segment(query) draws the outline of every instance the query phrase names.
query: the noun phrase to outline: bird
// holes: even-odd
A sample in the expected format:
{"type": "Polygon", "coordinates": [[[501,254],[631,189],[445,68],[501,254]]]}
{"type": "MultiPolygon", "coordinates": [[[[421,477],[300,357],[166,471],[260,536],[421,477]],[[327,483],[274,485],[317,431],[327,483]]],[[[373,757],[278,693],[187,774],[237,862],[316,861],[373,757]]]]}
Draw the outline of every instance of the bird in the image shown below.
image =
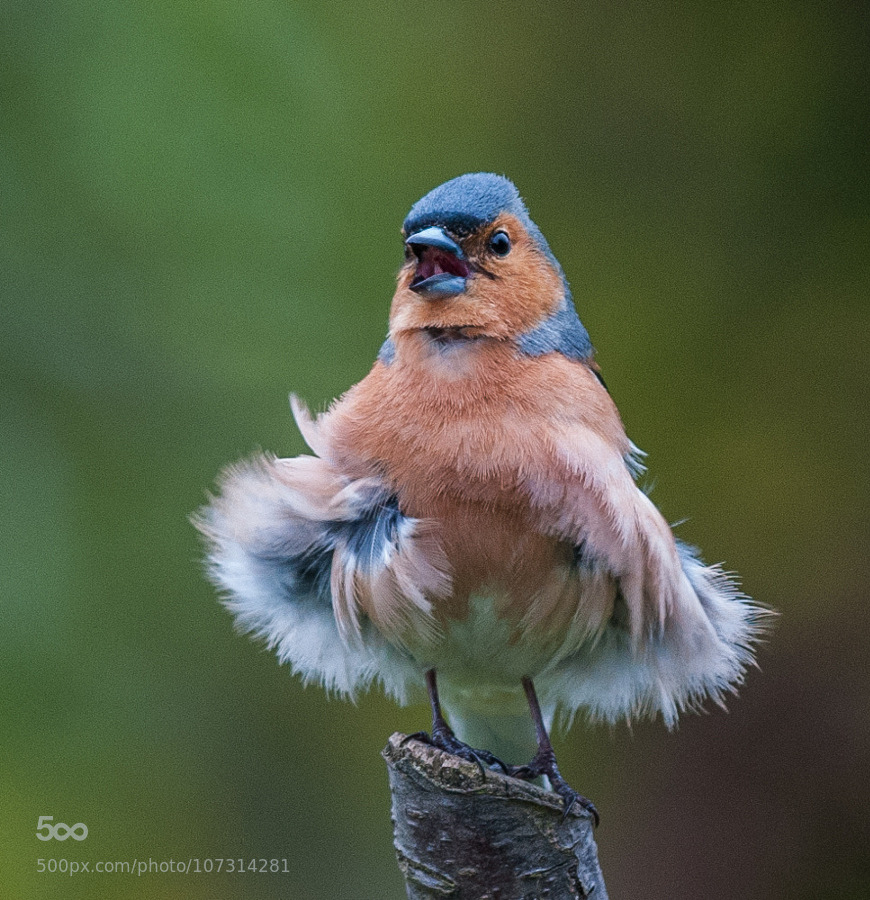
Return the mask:
{"type": "Polygon", "coordinates": [[[208,546],[208,571],[240,629],[262,639],[301,678],[351,699],[375,683],[402,705],[428,695],[432,716],[431,732],[419,735],[441,749],[520,778],[537,779],[560,795],[566,814],[577,802],[599,820],[594,805],[570,786],[560,772],[550,737],[555,723],[568,726],[578,712],[606,724],[659,715],[667,727],[708,699],[719,704],[741,684],[765,627],[767,608],[753,602],[721,565],[705,565],[696,549],[679,540],[640,484],[644,454],[630,440],[594,357],[592,342],[577,313],[567,278],[513,183],[501,175],[472,172],[446,181],[414,203],[402,226],[404,255],[390,309],[388,334],[369,373],[317,416],[291,394],[292,412],[311,453],[288,459],[261,453],[224,470],[216,493],[194,519],[208,546]]]}

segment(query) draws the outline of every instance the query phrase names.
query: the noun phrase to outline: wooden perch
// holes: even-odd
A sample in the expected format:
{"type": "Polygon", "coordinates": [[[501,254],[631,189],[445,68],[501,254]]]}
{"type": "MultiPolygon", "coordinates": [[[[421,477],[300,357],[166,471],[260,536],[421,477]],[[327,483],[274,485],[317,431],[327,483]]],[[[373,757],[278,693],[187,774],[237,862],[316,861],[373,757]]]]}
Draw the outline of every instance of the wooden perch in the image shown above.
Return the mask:
{"type": "Polygon", "coordinates": [[[563,804],[558,795],[531,784],[476,765],[398,733],[393,735],[383,752],[388,768],[391,791],[395,849],[410,900],[453,898],[459,900],[527,900],[575,898],[608,899],[598,860],[590,813],[576,806],[563,821],[563,804]]]}

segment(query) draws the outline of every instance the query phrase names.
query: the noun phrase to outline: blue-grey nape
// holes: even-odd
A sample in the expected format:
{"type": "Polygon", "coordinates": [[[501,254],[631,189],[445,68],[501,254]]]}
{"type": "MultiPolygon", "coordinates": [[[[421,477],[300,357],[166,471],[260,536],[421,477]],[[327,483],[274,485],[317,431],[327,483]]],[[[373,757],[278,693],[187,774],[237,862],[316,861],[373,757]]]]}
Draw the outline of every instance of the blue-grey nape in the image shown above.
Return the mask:
{"type": "Polygon", "coordinates": [[[564,296],[556,310],[531,330],[518,337],[517,344],[521,352],[529,356],[539,356],[556,351],[573,360],[589,360],[595,352],[587,331],[580,320],[569,295],[564,296]]]}
{"type": "Polygon", "coordinates": [[[394,341],[389,337],[387,337],[381,346],[377,356],[377,359],[385,365],[389,366],[394,361],[396,353],[396,349],[394,341]]]}

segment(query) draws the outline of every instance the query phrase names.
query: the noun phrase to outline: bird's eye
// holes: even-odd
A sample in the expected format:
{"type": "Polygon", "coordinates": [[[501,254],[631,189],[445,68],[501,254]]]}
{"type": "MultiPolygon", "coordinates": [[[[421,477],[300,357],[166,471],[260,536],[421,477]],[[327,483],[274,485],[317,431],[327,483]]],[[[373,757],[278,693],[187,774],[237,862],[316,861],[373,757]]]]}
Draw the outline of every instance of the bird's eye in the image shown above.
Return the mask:
{"type": "Polygon", "coordinates": [[[489,241],[490,248],[497,256],[504,257],[511,251],[511,242],[509,236],[505,231],[500,230],[493,233],[489,241]]]}

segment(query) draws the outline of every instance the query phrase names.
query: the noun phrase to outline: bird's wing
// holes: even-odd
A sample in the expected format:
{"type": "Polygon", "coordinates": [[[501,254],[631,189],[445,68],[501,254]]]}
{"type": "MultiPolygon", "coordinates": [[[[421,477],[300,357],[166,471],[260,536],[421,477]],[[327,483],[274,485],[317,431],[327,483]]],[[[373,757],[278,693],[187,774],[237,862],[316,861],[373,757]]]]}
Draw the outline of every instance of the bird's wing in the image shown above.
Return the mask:
{"type": "Polygon", "coordinates": [[[195,520],[209,546],[209,570],[241,628],[263,637],[302,677],[349,695],[378,678],[388,692],[404,702],[408,684],[419,679],[416,669],[401,648],[401,636],[409,625],[402,617],[414,614],[415,640],[426,639],[435,628],[430,612],[430,599],[448,589],[447,579],[438,565],[439,555],[424,525],[403,515],[384,484],[376,477],[351,479],[338,472],[329,461],[311,456],[283,459],[262,456],[228,469],[220,481],[220,492],[195,520]]]}
{"type": "MultiPolygon", "coordinates": [[[[573,547],[573,565],[565,588],[574,592],[574,616],[564,629],[567,636],[559,662],[566,683],[573,680],[572,699],[561,698],[562,707],[586,706],[594,715],[611,720],[636,713],[661,711],[668,724],[674,721],[679,710],[694,705],[708,695],[717,700],[742,679],[745,667],[753,660],[752,645],[762,627],[764,610],[750,602],[720,568],[703,564],[692,549],[676,541],[665,519],[634,481],[625,441],[614,441],[605,429],[592,427],[579,415],[548,422],[544,438],[549,450],[547,464],[527,480],[531,500],[539,515],[540,527],[573,547]]],[[[535,628],[535,605],[526,619],[535,628]]]]}

